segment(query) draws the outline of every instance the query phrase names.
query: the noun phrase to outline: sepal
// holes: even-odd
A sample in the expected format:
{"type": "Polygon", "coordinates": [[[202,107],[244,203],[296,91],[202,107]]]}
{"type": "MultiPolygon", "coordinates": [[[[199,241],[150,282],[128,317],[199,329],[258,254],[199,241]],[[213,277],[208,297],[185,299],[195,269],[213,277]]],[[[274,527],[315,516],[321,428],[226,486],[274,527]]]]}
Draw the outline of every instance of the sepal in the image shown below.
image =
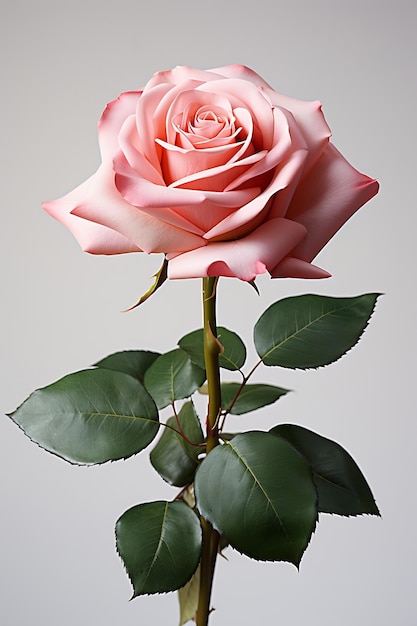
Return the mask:
{"type": "Polygon", "coordinates": [[[135,304],[124,310],[124,312],[128,312],[138,307],[153,295],[164,283],[168,277],[168,262],[165,258],[160,268],[153,276],[155,279],[153,283],[149,289],[139,299],[135,304]]]}
{"type": "Polygon", "coordinates": [[[179,626],[182,626],[188,622],[195,619],[198,606],[200,578],[200,564],[196,570],[191,579],[187,582],[185,586],[178,590],[178,598],[180,610],[180,617],[179,626]]]}

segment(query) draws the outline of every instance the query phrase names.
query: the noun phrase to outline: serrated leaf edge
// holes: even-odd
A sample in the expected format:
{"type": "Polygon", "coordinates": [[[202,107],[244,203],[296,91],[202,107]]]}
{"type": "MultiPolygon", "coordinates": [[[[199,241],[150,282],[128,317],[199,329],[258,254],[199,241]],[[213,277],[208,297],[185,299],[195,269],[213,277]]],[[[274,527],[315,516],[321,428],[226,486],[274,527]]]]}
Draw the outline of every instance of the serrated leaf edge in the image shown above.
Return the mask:
{"type": "MultiPolygon", "coordinates": [[[[134,591],[132,596],[128,599],[131,601],[138,597],[145,596],[160,595],[175,592],[182,588],[189,583],[196,571],[199,566],[200,562],[200,557],[198,560],[196,567],[188,579],[183,583],[178,588],[167,591],[143,592],[137,594],[134,589],[134,585],[132,579],[126,566],[123,558],[119,550],[119,546],[117,532],[117,527],[120,520],[123,516],[126,513],[132,508],[143,505],[149,503],[141,503],[141,504],[132,506],[128,509],[120,516],[116,522],[115,527],[115,536],[116,552],[119,557],[121,561],[126,574],[129,580],[134,591]]],[[[170,501],[166,501],[160,500],[151,502],[148,504],[159,502],[166,504],[166,511],[168,510],[168,505],[174,503],[170,501]]],[[[184,504],[194,512],[197,518],[198,517],[196,513],[185,503],[184,504]]],[[[154,557],[153,562],[154,563],[156,557],[154,557]]],[[[164,520],[166,516],[166,512],[165,513],[164,520]]],[[[159,546],[161,542],[159,542],[158,545],[159,546]]]]}
{"type": "MultiPolygon", "coordinates": [[[[313,479],[313,474],[310,466],[305,460],[301,453],[300,456],[304,460],[309,471],[316,496],[315,505],[316,513],[311,531],[303,547],[302,548],[300,556],[297,562],[287,559],[275,559],[257,558],[242,551],[233,544],[225,532],[213,521],[209,520],[215,530],[227,541],[231,548],[240,554],[245,556],[250,559],[259,562],[285,562],[295,566],[298,571],[299,571],[302,558],[310,543],[313,535],[315,533],[319,520],[317,487],[313,479]]],[[[221,445],[230,446],[233,451],[243,464],[243,460],[231,443],[231,440],[222,440],[225,442],[221,445]]],[[[271,506],[277,515],[278,520],[285,532],[285,535],[288,537],[287,533],[277,513],[271,502],[271,506]]],[[[244,465],[256,480],[256,482],[260,484],[256,477],[245,462],[244,465]]],[[[267,431],[258,431],[247,431],[233,436],[243,435],[254,432],[269,432],[267,431]]],[[[262,492],[266,495],[264,489],[261,488],[262,492]]],[[[196,503],[197,509],[199,509],[198,502],[196,503]]],[[[204,512],[200,513],[204,516],[204,512]]],[[[270,502],[269,496],[267,499],[270,502]]]]}
{"type": "MultiPolygon", "coordinates": [[[[262,357],[257,350],[258,355],[266,367],[281,367],[288,369],[303,371],[312,370],[317,370],[326,367],[338,361],[347,354],[358,344],[369,324],[375,310],[378,298],[384,293],[375,293],[371,292],[360,295],[363,296],[375,296],[375,300],[368,318],[356,340],[349,348],[338,357],[329,363],[322,365],[303,367],[294,367],[287,365],[269,365],[264,362],[265,357],[272,353],[275,350],[282,347],[288,341],[296,337],[300,330],[288,337],[282,342],[266,353],[262,357]]],[[[255,325],[258,323],[264,313],[265,313],[276,304],[285,300],[295,299],[304,296],[291,296],[293,297],[283,299],[269,306],[260,317],[255,325]]],[[[301,330],[305,330],[309,327],[311,323],[315,323],[320,319],[335,312],[335,311],[327,311],[326,314],[316,319],[312,322],[304,326],[301,330]]],[[[355,297],[339,298],[342,299],[356,299],[361,296],[354,296],[355,297]]],[[[323,296],[329,298],[337,299],[337,296],[323,296]]],[[[303,294],[306,296],[317,296],[317,294],[303,294]]]]}
{"type": "MultiPolygon", "coordinates": [[[[362,471],[350,453],[337,442],[320,435],[324,439],[328,439],[333,444],[341,449],[344,454],[348,455],[359,471],[368,486],[374,504],[376,509],[376,512],[365,511],[360,513],[347,514],[325,511],[320,511],[318,508],[318,514],[335,515],[348,518],[357,517],[365,515],[371,516],[382,517],[372,492],[362,471]]],[[[313,480],[318,494],[318,488],[315,479],[318,478],[328,483],[337,488],[351,493],[350,489],[323,476],[314,471],[308,460],[300,450],[290,441],[283,436],[272,432],[275,426],[268,431],[275,436],[278,436],[285,440],[304,460],[311,470],[313,480]]]]}

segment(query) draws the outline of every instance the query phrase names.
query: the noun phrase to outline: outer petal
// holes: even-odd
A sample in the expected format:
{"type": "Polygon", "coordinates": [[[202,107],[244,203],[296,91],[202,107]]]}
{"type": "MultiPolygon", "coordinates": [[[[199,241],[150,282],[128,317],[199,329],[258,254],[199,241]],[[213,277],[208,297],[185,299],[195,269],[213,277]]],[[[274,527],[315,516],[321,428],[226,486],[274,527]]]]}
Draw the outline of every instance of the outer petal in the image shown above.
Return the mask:
{"type": "Polygon", "coordinates": [[[113,157],[118,154],[121,153],[131,169],[135,171],[138,176],[156,184],[165,185],[164,181],[161,174],[159,164],[156,170],[147,158],[141,153],[140,148],[136,124],[136,117],[132,115],[125,120],[118,137],[118,143],[120,150],[116,148],[113,153],[113,157]]]}
{"type": "Polygon", "coordinates": [[[291,112],[307,144],[309,152],[309,156],[306,165],[306,172],[315,163],[327,146],[331,135],[331,131],[324,117],[322,110],[322,104],[318,101],[303,101],[288,97],[271,90],[265,90],[265,92],[271,100],[273,105],[281,107],[291,112]]]}
{"type": "Polygon", "coordinates": [[[68,194],[56,200],[42,203],[42,205],[46,212],[66,226],[72,233],[84,251],[94,254],[115,254],[142,251],[133,242],[119,233],[106,227],[86,220],[71,214],[73,208],[83,201],[87,195],[91,185],[92,177],[68,194]]]}
{"type": "Polygon", "coordinates": [[[297,258],[289,256],[284,259],[274,268],[270,272],[272,278],[292,278],[313,279],[330,278],[331,274],[317,266],[297,258]]]}
{"type": "Polygon", "coordinates": [[[245,281],[253,280],[258,275],[264,273],[278,264],[306,234],[306,230],[299,224],[282,218],[278,218],[262,225],[246,237],[235,241],[212,243],[205,247],[175,256],[169,254],[168,275],[170,279],[183,278],[191,278],[209,276],[223,276],[236,277],[245,281]]]}
{"type": "Polygon", "coordinates": [[[209,70],[210,72],[221,75],[228,78],[236,78],[246,80],[252,83],[256,86],[261,87],[271,88],[269,84],[260,76],[254,71],[246,66],[239,64],[233,64],[226,66],[220,67],[209,70]]]}
{"type": "Polygon", "coordinates": [[[160,168],[160,155],[161,149],[155,142],[155,138],[165,135],[165,120],[158,119],[154,112],[156,108],[165,95],[171,93],[167,85],[160,85],[149,91],[144,90],[143,95],[138,102],[136,112],[136,121],[139,144],[140,144],[140,150],[156,170],[162,175],[160,168]]]}
{"type": "Polygon", "coordinates": [[[206,82],[211,80],[215,80],[223,76],[214,70],[203,70],[187,66],[178,66],[173,69],[164,71],[156,72],[146,85],[145,89],[147,90],[157,85],[169,83],[168,84],[176,85],[189,80],[195,80],[201,82],[206,82]]]}
{"type": "Polygon", "coordinates": [[[206,244],[202,238],[172,225],[167,224],[147,214],[124,200],[117,190],[114,184],[114,173],[111,167],[102,165],[91,179],[87,192],[80,203],[71,211],[72,214],[108,227],[130,239],[142,250],[148,253],[159,252],[167,253],[193,249],[206,244]]]}
{"type": "Polygon", "coordinates": [[[311,261],[348,219],[365,203],[377,193],[379,187],[378,182],[355,170],[333,145],[329,144],[322,156],[306,178],[302,179],[293,197],[286,217],[302,224],[307,228],[308,235],[303,242],[299,244],[293,252],[294,256],[306,261],[311,261]]]}
{"type": "Polygon", "coordinates": [[[118,98],[107,105],[98,123],[98,132],[100,149],[103,160],[111,160],[118,147],[118,136],[124,122],[129,116],[135,114],[138,101],[141,96],[141,91],[123,92],[118,98]]]}

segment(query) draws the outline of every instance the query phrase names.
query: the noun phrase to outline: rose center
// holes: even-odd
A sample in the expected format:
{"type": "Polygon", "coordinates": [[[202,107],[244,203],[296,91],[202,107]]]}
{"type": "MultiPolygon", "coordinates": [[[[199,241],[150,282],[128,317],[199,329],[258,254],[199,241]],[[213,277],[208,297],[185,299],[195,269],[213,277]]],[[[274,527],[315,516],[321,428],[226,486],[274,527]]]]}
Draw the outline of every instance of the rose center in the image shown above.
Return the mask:
{"type": "Polygon", "coordinates": [[[176,114],[171,121],[176,134],[175,139],[175,145],[185,149],[189,148],[202,149],[213,148],[234,143],[241,129],[235,127],[235,119],[233,115],[229,115],[227,111],[219,106],[207,105],[203,105],[194,110],[190,109],[176,114]]]}
{"type": "Polygon", "coordinates": [[[224,169],[238,157],[244,148],[246,139],[246,129],[241,125],[232,108],[224,98],[213,102],[208,97],[205,103],[202,99],[206,94],[198,94],[199,98],[185,102],[177,100],[169,113],[165,139],[158,139],[154,140],[163,148],[160,158],[161,168],[166,185],[193,185],[197,188],[204,187],[207,176],[217,176],[215,184],[211,179],[212,190],[217,191],[227,185],[228,180],[227,176],[220,176],[219,167],[224,169]]]}

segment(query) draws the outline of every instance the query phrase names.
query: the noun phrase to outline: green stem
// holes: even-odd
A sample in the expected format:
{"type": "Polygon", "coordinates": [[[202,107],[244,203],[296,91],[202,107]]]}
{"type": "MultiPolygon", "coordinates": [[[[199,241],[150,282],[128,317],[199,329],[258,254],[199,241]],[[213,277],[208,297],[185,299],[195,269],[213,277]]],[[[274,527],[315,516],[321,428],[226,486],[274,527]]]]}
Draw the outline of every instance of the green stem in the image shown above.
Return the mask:
{"type": "MultiPolygon", "coordinates": [[[[217,337],[216,308],[216,297],[217,277],[203,278],[203,305],[204,327],[204,351],[208,390],[208,411],[206,423],[206,451],[208,455],[219,443],[218,432],[218,425],[221,408],[220,374],[219,363],[220,346],[217,337]]],[[[202,531],[202,551],[200,565],[200,580],[199,599],[196,620],[197,626],[207,626],[210,612],[210,600],[215,566],[218,550],[219,536],[207,520],[201,517],[202,531]]]]}

